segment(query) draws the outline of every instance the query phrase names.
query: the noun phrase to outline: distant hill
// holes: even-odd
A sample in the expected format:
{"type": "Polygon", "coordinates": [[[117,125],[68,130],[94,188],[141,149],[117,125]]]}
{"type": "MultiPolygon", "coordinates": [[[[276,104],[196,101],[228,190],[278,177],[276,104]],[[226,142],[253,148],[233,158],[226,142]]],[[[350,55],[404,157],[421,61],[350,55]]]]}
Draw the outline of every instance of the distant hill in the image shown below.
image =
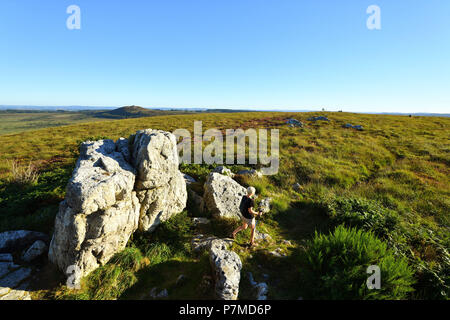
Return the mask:
{"type": "Polygon", "coordinates": [[[194,112],[184,111],[162,110],[151,109],[147,109],[139,106],[127,106],[111,110],[95,112],[91,113],[95,117],[101,118],[120,119],[147,117],[167,115],[184,114],[191,114],[194,112]]]}

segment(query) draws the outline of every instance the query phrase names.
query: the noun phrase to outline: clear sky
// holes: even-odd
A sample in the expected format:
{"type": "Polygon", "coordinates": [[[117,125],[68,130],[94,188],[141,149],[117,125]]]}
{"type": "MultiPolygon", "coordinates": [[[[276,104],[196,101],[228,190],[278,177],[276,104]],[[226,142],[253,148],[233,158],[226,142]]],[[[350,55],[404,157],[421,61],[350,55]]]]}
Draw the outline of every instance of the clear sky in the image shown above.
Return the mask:
{"type": "Polygon", "coordinates": [[[368,112],[450,112],[450,1],[446,0],[369,0],[177,0],[140,1],[90,0],[0,0],[0,105],[64,105],[107,106],[140,105],[146,107],[197,107],[277,109],[320,109],[368,112]],[[67,7],[74,4],[81,8],[81,30],[70,30],[66,28],[67,7]],[[381,30],[368,30],[366,8],[373,3],[381,8],[381,30]]]}

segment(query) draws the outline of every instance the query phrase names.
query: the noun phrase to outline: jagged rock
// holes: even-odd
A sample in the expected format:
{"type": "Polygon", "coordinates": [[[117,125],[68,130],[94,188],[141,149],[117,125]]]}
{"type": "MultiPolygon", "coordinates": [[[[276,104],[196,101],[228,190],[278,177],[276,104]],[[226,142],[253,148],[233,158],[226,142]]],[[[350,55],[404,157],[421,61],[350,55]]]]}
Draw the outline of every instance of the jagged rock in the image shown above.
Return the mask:
{"type": "Polygon", "coordinates": [[[186,206],[187,200],[187,194],[185,181],[181,173],[178,171],[170,181],[168,185],[148,190],[138,192],[137,194],[141,205],[139,227],[141,230],[149,232],[153,231],[160,223],[183,211],[186,206]]]}
{"type": "Polygon", "coordinates": [[[178,169],[179,162],[176,144],[176,139],[174,135],[165,131],[148,129],[139,131],[135,134],[132,146],[132,161],[137,170],[136,187],[137,195],[141,204],[140,213],[139,228],[143,231],[151,232],[162,222],[181,212],[186,207],[187,199],[187,194],[185,177],[178,169]]]}
{"type": "Polygon", "coordinates": [[[263,176],[263,174],[259,171],[254,169],[251,169],[247,170],[242,170],[237,173],[239,175],[246,175],[254,177],[258,177],[259,178],[263,176]]]}
{"type": "Polygon", "coordinates": [[[22,255],[22,260],[26,261],[27,262],[31,262],[31,261],[45,253],[47,249],[47,246],[44,241],[38,240],[37,241],[33,243],[33,245],[28,248],[26,252],[22,255]]]}
{"type": "Polygon", "coordinates": [[[135,170],[124,158],[123,149],[124,139],[117,144],[110,140],[103,140],[94,142],[89,141],[82,144],[78,160],[72,177],[69,181],[65,200],[61,203],[55,221],[55,231],[49,249],[49,259],[67,274],[69,266],[79,271],[75,273],[77,278],[85,275],[104,264],[117,252],[123,249],[132,233],[137,229],[140,205],[133,189],[135,180],[135,170]]]}
{"type": "Polygon", "coordinates": [[[223,246],[227,248],[232,244],[233,240],[234,239],[227,239],[229,238],[221,239],[220,238],[213,236],[205,236],[201,234],[199,234],[194,237],[191,241],[191,246],[193,251],[195,252],[199,252],[203,250],[209,250],[213,241],[219,241],[223,246]]]}
{"type": "Polygon", "coordinates": [[[261,231],[256,230],[255,235],[255,239],[258,240],[263,240],[268,241],[272,239],[270,235],[265,233],[259,232],[261,231]]]}
{"type": "Polygon", "coordinates": [[[223,175],[228,176],[233,178],[234,177],[234,173],[228,168],[227,168],[224,166],[219,166],[214,169],[213,172],[219,173],[223,175]]]}
{"type": "Polygon", "coordinates": [[[284,253],[283,252],[280,248],[278,248],[274,250],[269,252],[269,254],[273,255],[275,257],[280,257],[278,258],[285,257],[286,257],[286,254],[284,253]]]}
{"type": "Polygon", "coordinates": [[[139,228],[144,231],[152,231],[161,222],[180,212],[185,208],[187,199],[186,183],[182,174],[178,169],[178,157],[175,136],[170,133],[158,130],[147,129],[139,131],[128,139],[120,138],[115,144],[113,140],[88,141],[82,144],[79,158],[72,176],[68,183],[65,201],[61,202],[59,211],[55,220],[55,231],[49,249],[49,259],[68,275],[74,273],[74,283],[93,270],[109,261],[112,256],[123,249],[132,233],[139,228]]]}
{"type": "Polygon", "coordinates": [[[160,187],[167,186],[175,175],[180,175],[185,185],[184,179],[178,169],[179,163],[176,141],[175,136],[171,133],[159,130],[149,129],[138,131],[134,137],[132,145],[132,162],[137,171],[136,186],[138,191],[143,190],[147,190],[160,187]]]}
{"type": "Polygon", "coordinates": [[[202,217],[195,217],[192,219],[194,226],[196,226],[200,224],[209,224],[210,222],[210,220],[206,218],[202,217]]]}
{"type": "Polygon", "coordinates": [[[138,225],[139,211],[139,204],[134,192],[127,199],[118,203],[107,209],[92,213],[88,215],[74,212],[72,208],[64,200],[60,205],[60,209],[55,221],[55,233],[50,246],[49,255],[49,259],[59,267],[64,273],[69,273],[68,266],[73,266],[80,271],[74,274],[81,277],[89,273],[98,267],[107,263],[112,256],[117,252],[121,251],[126,245],[130,236],[136,229],[138,225]]]}
{"type": "Polygon", "coordinates": [[[0,297],[0,300],[31,300],[31,296],[30,296],[29,292],[28,292],[24,290],[10,290],[8,293],[0,297]]]}
{"type": "Polygon", "coordinates": [[[222,175],[218,173],[210,173],[204,185],[204,194],[203,198],[205,206],[211,211],[213,217],[228,218],[240,218],[241,214],[240,213],[239,206],[242,198],[246,193],[246,189],[240,185],[230,177],[222,175]]]}
{"type": "Polygon", "coordinates": [[[291,126],[289,127],[303,127],[303,123],[301,121],[294,119],[289,119],[285,122],[291,126]]]}
{"type": "Polygon", "coordinates": [[[35,242],[35,241],[40,240],[48,243],[49,237],[45,234],[39,232],[22,230],[16,231],[8,231],[0,233],[0,253],[7,253],[16,251],[20,251],[26,248],[35,242]]]}
{"type": "Polygon", "coordinates": [[[349,123],[346,124],[342,127],[347,128],[351,128],[361,131],[363,131],[363,126],[359,125],[353,125],[349,123]]]}
{"type": "Polygon", "coordinates": [[[242,268],[242,263],[238,255],[234,252],[227,250],[227,246],[221,241],[215,240],[211,242],[210,251],[210,262],[213,270],[215,285],[215,294],[217,299],[222,300],[236,300],[238,296],[240,277],[240,272],[242,268]]]}
{"type": "Polygon", "coordinates": [[[259,210],[263,212],[264,215],[270,211],[270,204],[272,200],[271,198],[265,198],[260,202],[259,206],[259,210]]]}
{"type": "Polygon", "coordinates": [[[308,121],[330,121],[327,117],[323,116],[319,116],[317,117],[312,117],[308,118],[308,121]]]}
{"type": "Polygon", "coordinates": [[[82,213],[86,215],[106,209],[112,206],[118,202],[130,197],[135,181],[135,170],[125,159],[122,153],[112,140],[102,140],[94,142],[88,141],[83,143],[80,148],[80,156],[77,162],[72,177],[67,185],[66,200],[68,206],[78,214],[82,213]]]}

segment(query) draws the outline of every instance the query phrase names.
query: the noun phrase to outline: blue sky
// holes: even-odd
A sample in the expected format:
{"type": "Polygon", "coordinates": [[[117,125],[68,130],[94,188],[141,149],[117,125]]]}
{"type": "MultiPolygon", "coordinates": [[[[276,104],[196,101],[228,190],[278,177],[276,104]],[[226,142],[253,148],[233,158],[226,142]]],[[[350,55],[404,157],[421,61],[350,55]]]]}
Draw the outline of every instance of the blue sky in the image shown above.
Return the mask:
{"type": "Polygon", "coordinates": [[[65,0],[0,0],[0,105],[74,105],[107,106],[138,105],[149,107],[194,107],[284,109],[320,109],[368,112],[450,112],[450,0],[411,1],[351,0],[178,0],[141,1],[65,0]],[[66,26],[66,8],[73,3],[81,8],[81,30],[69,30],[66,26]],[[366,8],[374,3],[381,8],[381,30],[368,30],[366,8]]]}

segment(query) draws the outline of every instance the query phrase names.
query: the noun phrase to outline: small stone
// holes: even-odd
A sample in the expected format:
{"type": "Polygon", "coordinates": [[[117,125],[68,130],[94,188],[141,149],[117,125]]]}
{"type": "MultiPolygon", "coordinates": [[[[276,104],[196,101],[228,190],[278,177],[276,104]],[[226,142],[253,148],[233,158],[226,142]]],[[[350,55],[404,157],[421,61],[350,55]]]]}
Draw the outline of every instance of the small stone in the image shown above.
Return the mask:
{"type": "Polygon", "coordinates": [[[262,200],[261,201],[259,205],[259,210],[263,212],[264,215],[270,211],[270,204],[272,200],[272,199],[268,197],[269,198],[265,198],[262,200]]]}
{"type": "Polygon", "coordinates": [[[254,177],[258,177],[259,178],[263,176],[263,174],[261,172],[254,169],[249,169],[251,170],[242,170],[237,173],[239,175],[245,175],[254,177]]]}
{"type": "Polygon", "coordinates": [[[177,279],[176,284],[177,286],[182,284],[185,283],[185,282],[187,279],[185,275],[181,274],[177,279]]]}
{"type": "Polygon", "coordinates": [[[214,172],[231,177],[234,177],[234,173],[229,169],[224,166],[218,166],[220,167],[216,167],[213,171],[214,172]]]}
{"type": "Polygon", "coordinates": [[[167,289],[165,289],[161,291],[156,297],[157,298],[166,298],[168,297],[168,293],[167,289]]]}
{"type": "Polygon", "coordinates": [[[257,240],[261,240],[268,241],[272,239],[270,235],[265,233],[260,232],[257,230],[256,229],[255,235],[255,239],[257,240]]]}
{"type": "Polygon", "coordinates": [[[5,262],[13,262],[13,258],[11,254],[9,253],[5,253],[7,254],[0,254],[0,261],[5,262]]]}
{"type": "Polygon", "coordinates": [[[202,217],[194,217],[192,220],[194,225],[196,226],[200,224],[209,224],[210,222],[210,220],[206,218],[202,217]]]}
{"type": "Polygon", "coordinates": [[[290,125],[288,126],[290,127],[303,127],[303,123],[301,121],[294,119],[289,119],[285,122],[290,125]]]}
{"type": "Polygon", "coordinates": [[[27,251],[23,254],[22,259],[27,262],[30,262],[43,254],[47,251],[47,246],[43,241],[39,240],[37,240],[37,241],[33,243],[33,245],[29,247],[27,251]]]}

